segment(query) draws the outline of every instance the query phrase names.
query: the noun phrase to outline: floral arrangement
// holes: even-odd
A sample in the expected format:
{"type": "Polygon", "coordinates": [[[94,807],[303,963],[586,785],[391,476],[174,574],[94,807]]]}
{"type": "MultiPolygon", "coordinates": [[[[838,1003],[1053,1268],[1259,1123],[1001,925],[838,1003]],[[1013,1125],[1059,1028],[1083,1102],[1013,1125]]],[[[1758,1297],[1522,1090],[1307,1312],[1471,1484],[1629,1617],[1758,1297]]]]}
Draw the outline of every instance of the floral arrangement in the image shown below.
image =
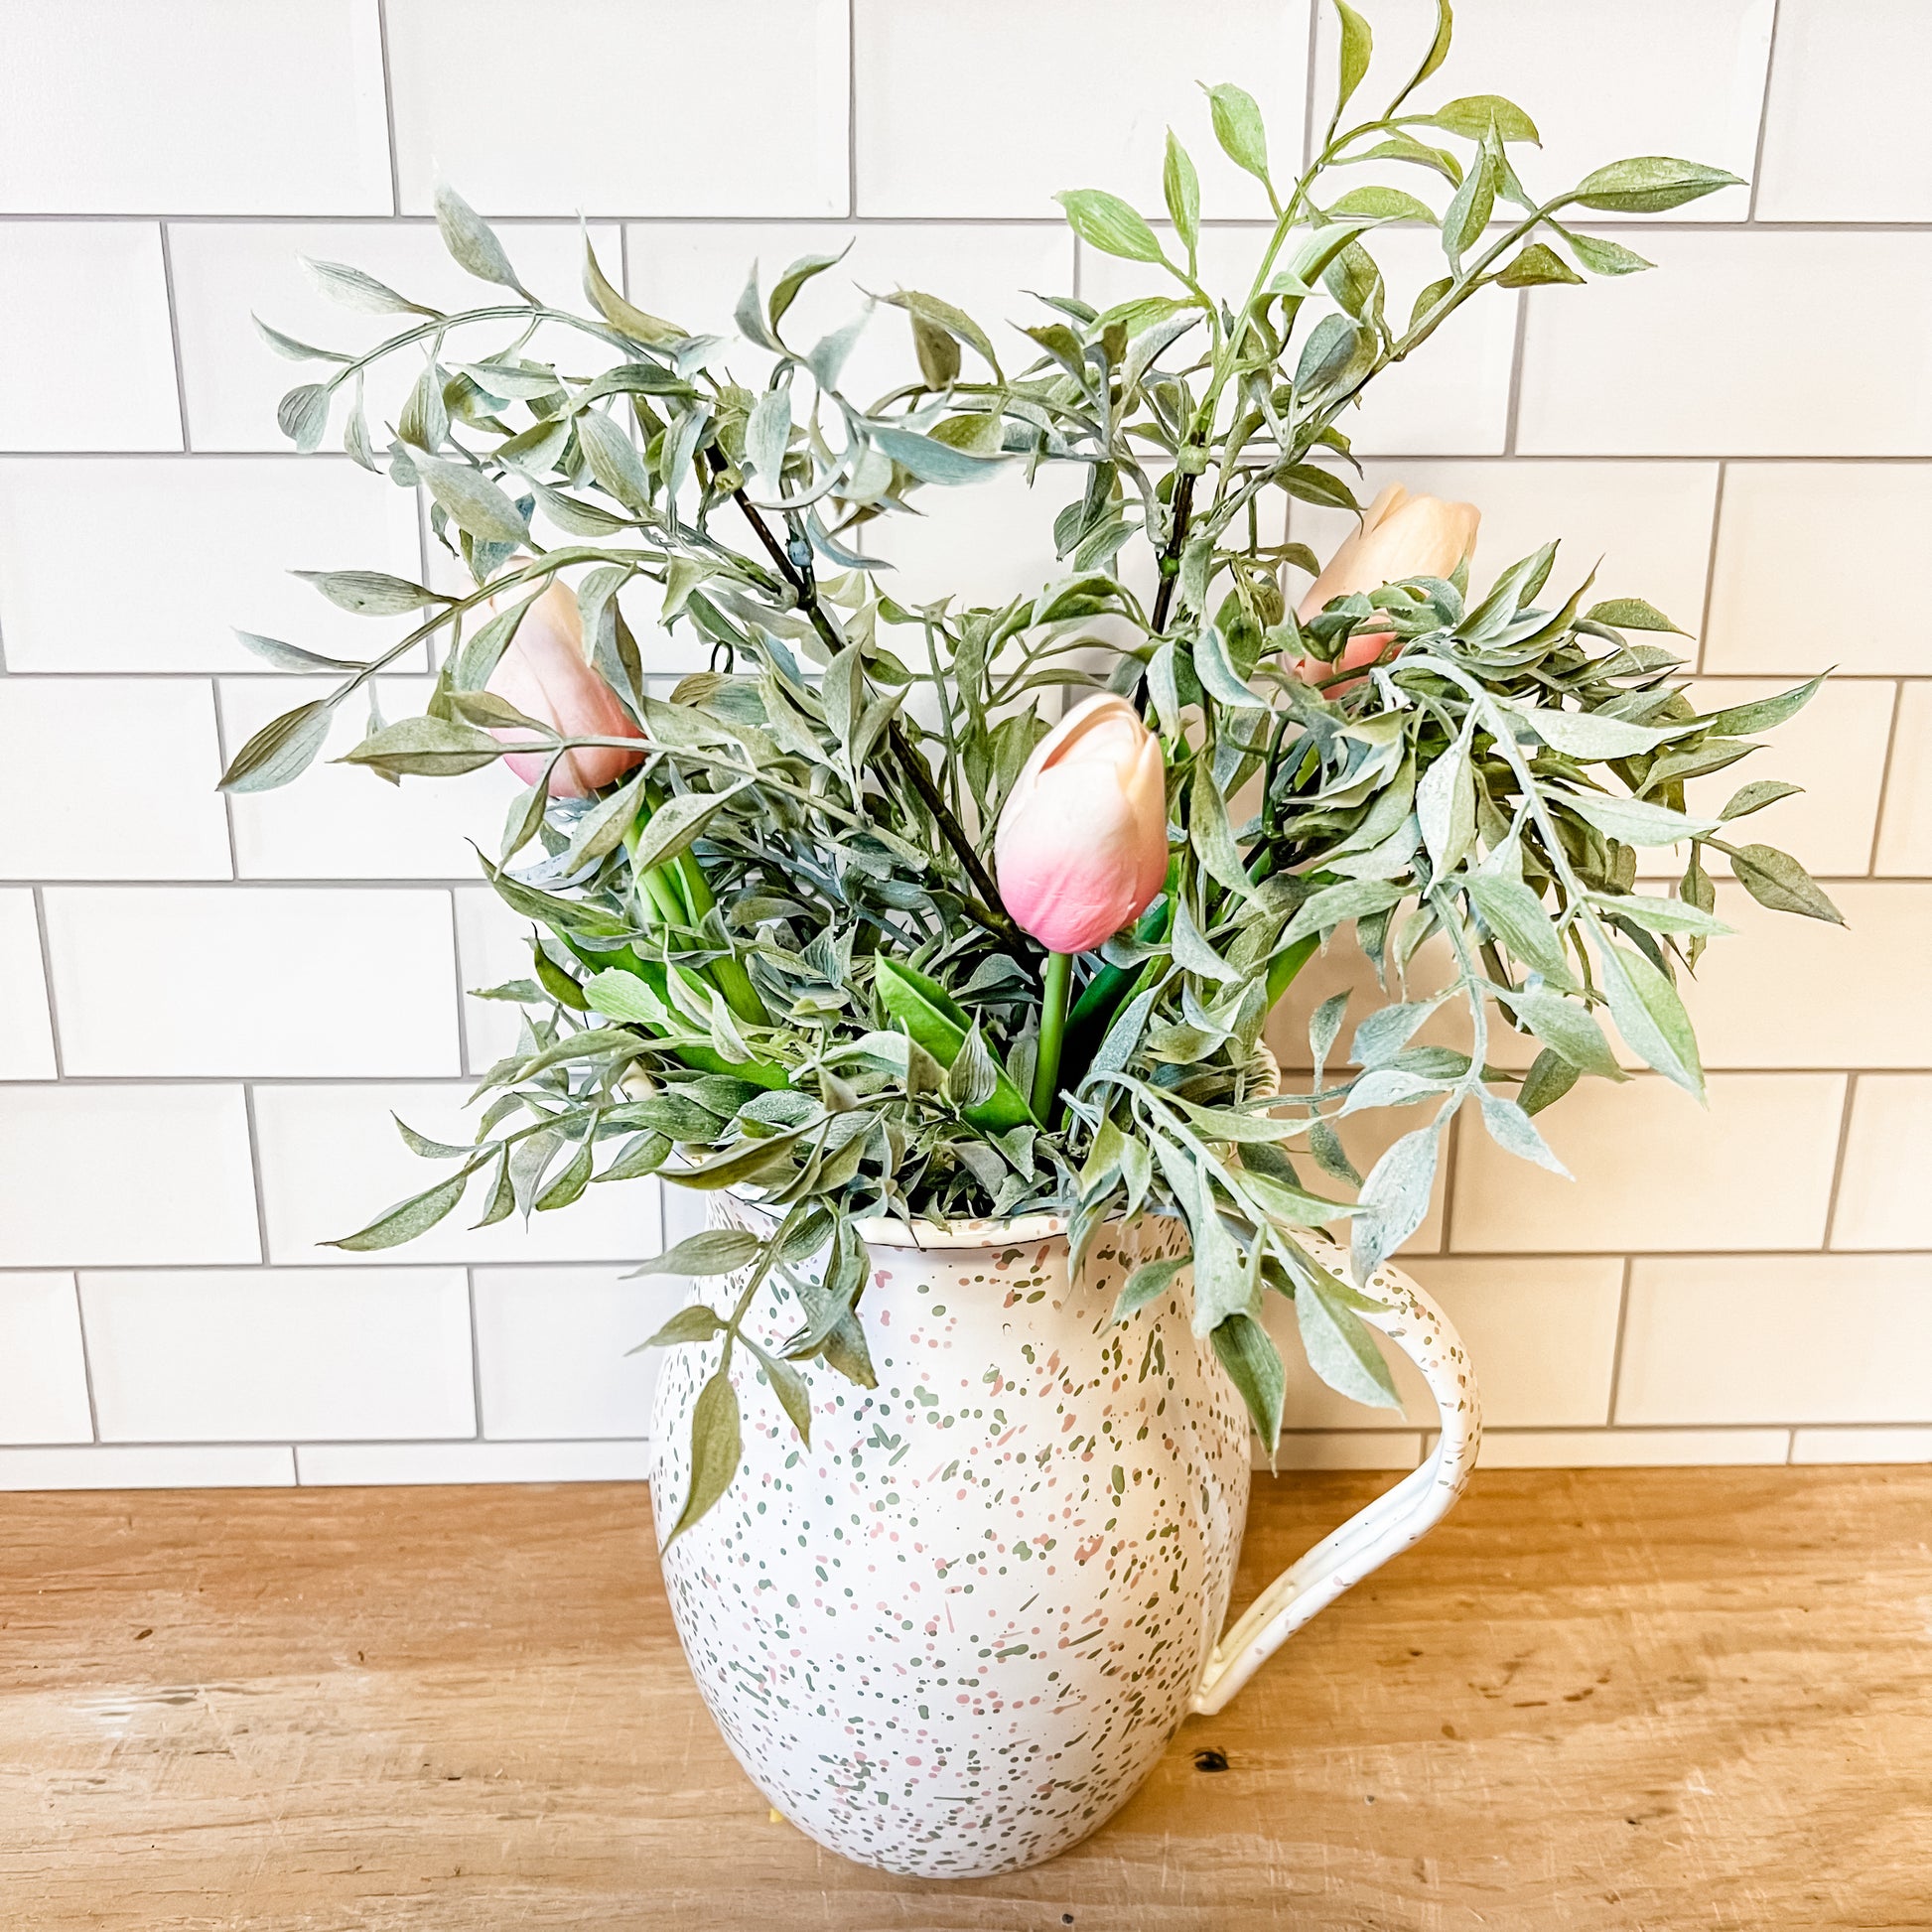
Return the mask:
{"type": "MultiPolygon", "coordinates": [[[[428,640],[441,666],[426,715],[372,725],[347,759],[390,780],[464,773],[502,759],[526,782],[483,874],[533,928],[530,975],[480,995],[522,1005],[522,1043],[485,1074],[474,1144],[408,1143],[454,1171],[338,1245],[370,1250],[409,1240],[478,1191],[483,1223],[565,1208],[590,1188],[649,1174],[761,1202],[768,1235],[725,1227],[677,1244],[652,1269],[742,1280],[727,1312],[694,1303],[653,1339],[718,1351],[696,1418],[688,1525],[724,1491],[740,1455],[731,1352],[747,1350],[804,1433],[809,1371],[869,1385],[864,1221],[1064,1215],[1076,1261],[1103,1224],[1157,1213],[1189,1230],[1193,1312],[1270,1445],[1280,1430],[1285,1370],[1259,1315],[1268,1294],[1290,1297],[1313,1368],[1350,1397],[1393,1401],[1361,1286],[1423,1219],[1446,1126],[1465,1106],[1509,1152],[1557,1169],[1534,1118],[1582,1077],[1626,1078],[1612,1045],[1696,1094],[1703,1073],[1676,980],[1722,932],[1707,848],[1760,903],[1817,918],[1839,916],[1795,860],[1730,828],[1794,786],[1748,782],[1714,816],[1687,808],[1686,782],[1737,762],[1815,688],[1700,714],[1651,605],[1557,576],[1552,542],[1469,594],[1477,511],[1393,489],[1360,506],[1346,426],[1366,388],[1480,293],[1629,274],[1651,264],[1574,217],[1677,207],[1733,179],[1678,159],[1626,159],[1541,200],[1517,176],[1530,117],[1492,94],[1404,111],[1449,51],[1449,7],[1421,67],[1380,113],[1347,118],[1371,54],[1369,27],[1341,3],[1336,107],[1299,179],[1277,177],[1257,103],[1230,83],[1207,89],[1214,138],[1273,208],[1245,289],[1203,286],[1198,179],[1185,147],[1168,136],[1165,230],[1093,188],[1058,197],[1082,243],[1164,274],[1167,291],[1109,308],[1041,298],[1031,367],[1007,369],[983,326],[939,295],[896,289],[810,346],[786,334],[794,297],[838,257],[812,254],[744,289],[734,320],[771,371],[757,387],[732,379],[729,342],[640,312],[584,251],[585,314],[528,291],[494,232],[448,189],[436,209],[451,254],[501,298],[443,314],[344,264],[308,264],[326,290],[400,326],[362,355],[265,337],[325,372],[283,398],[281,427],[308,451],[340,412],[347,454],[400,488],[427,490],[433,534],[463,569],[461,591],[357,571],[313,574],[335,605],[414,624],[361,662],[249,636],[269,662],[339,680],[253,737],[222,779],[234,791],[287,783],[319,754],[336,708],[428,640]],[[928,494],[1021,470],[1045,495],[1063,575],[999,608],[894,597],[893,530],[928,494]],[[1346,994],[1315,1009],[1307,1090],[1287,1093],[1262,1028],[1293,978],[1331,943],[1359,947],[1384,993],[1337,1058],[1346,994]],[[854,340],[886,308],[910,326],[906,381],[866,403],[840,387],[854,340]],[[1399,314],[1374,249],[1390,223],[1430,224],[1444,268],[1399,314]],[[708,643],[713,667],[660,691],[630,613],[708,643]],[[1280,531],[1288,499],[1357,511],[1360,527],[1325,564],[1280,531]],[[1412,1108],[1419,1121],[1358,1176],[1334,1123],[1367,1108],[1412,1108]],[[397,354],[422,362],[380,446],[363,407],[363,371],[397,354]],[[1347,1221],[1353,1281],[1318,1260],[1305,1231],[1347,1221]],[[1674,895],[1637,891],[1643,853],[1682,850],[1674,895]],[[1432,939],[1452,961],[1448,985],[1411,993],[1406,973],[1432,939]],[[1415,1041],[1449,1002],[1465,1014],[1466,1049],[1415,1041]],[[755,1334],[747,1315],[768,1284],[790,1329],[755,1334]],[[1490,1062],[1504,1029],[1536,1043],[1525,1072],[1490,1062]],[[1409,172],[1428,195],[1362,180],[1362,163],[1409,172]]],[[[1183,1263],[1162,1260],[1129,1279],[1119,1319],[1167,1290],[1183,1263]]]]}

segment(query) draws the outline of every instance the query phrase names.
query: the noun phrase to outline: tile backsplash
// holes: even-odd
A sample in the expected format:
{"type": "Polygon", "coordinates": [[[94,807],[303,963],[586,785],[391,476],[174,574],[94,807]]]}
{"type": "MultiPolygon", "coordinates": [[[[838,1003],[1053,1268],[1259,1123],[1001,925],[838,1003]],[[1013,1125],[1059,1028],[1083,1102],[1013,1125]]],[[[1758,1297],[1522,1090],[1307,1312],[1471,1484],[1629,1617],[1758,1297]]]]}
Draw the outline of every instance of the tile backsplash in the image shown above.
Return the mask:
{"type": "MultiPolygon", "coordinates": [[[[834,327],[869,288],[927,287],[977,312],[1018,361],[1029,289],[1114,300],[1144,283],[1134,265],[1077,252],[1050,192],[1106,183],[1157,209],[1162,129],[1176,125],[1202,164],[1209,265],[1245,261],[1266,207],[1213,149],[1195,79],[1238,78],[1264,102],[1277,155],[1301,150],[1334,54],[1305,0],[551,0],[541,41],[569,85],[506,120],[485,96],[534,17],[526,0],[11,0],[0,71],[0,355],[25,376],[0,390],[0,1486],[596,1479],[643,1473],[653,1361],[626,1353],[679,1302],[682,1284],[624,1274],[694,1220],[651,1181],[595,1190],[570,1211],[357,1257],[324,1246],[423,1179],[387,1116],[447,1139],[511,1016],[460,994],[521,970],[518,925],[477,882],[466,840],[491,841],[512,782],[502,772],[397,789],[325,763],[288,791],[223,800],[212,787],[225,756],[292,696],[232,639],[234,625],[333,650],[368,633],[286,574],[293,568],[433,569],[418,506],[334,454],[289,454],[273,406],[290,379],[247,318],[338,344],[374,340],[381,324],[325,303],[295,256],[344,258],[438,302],[470,293],[426,214],[440,173],[492,218],[531,284],[575,300],[581,219],[640,304],[724,330],[749,262],[854,245],[799,303],[834,327]],[[731,54],[731,107],[677,74],[731,54]],[[1049,111],[1044,73],[1082,77],[1049,111]]],[[[1693,995],[1713,1075],[1708,1113],[1654,1077],[1581,1090],[1545,1120],[1573,1184],[1461,1137],[1408,1262],[1461,1324],[1485,1379],[1494,1464],[1932,1459],[1932,652],[1916,600],[1932,497],[1932,163],[1916,92],[1932,51],[1932,12],[1894,0],[1462,0],[1455,60],[1425,100],[1483,87],[1516,97],[1549,131],[1537,182],[1646,150],[1719,162],[1750,183],[1670,215],[1609,223],[1659,270],[1589,287],[1490,293],[1376,394],[1356,438],[1371,489],[1392,479],[1483,506],[1478,580],[1555,533],[1608,595],[1643,594],[1692,630],[1701,695],[1731,703],[1834,664],[1839,676],[1779,741],[1812,783],[1756,823],[1814,863],[1851,929],[1769,918],[1730,887],[1720,903],[1745,936],[1714,946],[1693,995]]],[[[1048,526],[1065,479],[961,491],[879,533],[901,597],[1029,591],[1054,570],[1048,526]]],[[[1413,1463],[1435,1420],[1416,1389],[1402,1417],[1353,1407],[1295,1371],[1284,1467],[1413,1463]]],[[[882,311],[854,365],[883,388],[903,355],[897,318],[882,311]]],[[[1377,0],[1383,42],[1419,41],[1428,0],[1377,0]]],[[[1430,236],[1388,232],[1391,279],[1428,280],[1430,236]]],[[[426,658],[384,681],[391,716],[421,700],[426,658]]],[[[1326,550],[1345,519],[1298,506],[1293,532],[1326,550]]],[[[1339,954],[1296,1002],[1344,983],[1339,954]]]]}

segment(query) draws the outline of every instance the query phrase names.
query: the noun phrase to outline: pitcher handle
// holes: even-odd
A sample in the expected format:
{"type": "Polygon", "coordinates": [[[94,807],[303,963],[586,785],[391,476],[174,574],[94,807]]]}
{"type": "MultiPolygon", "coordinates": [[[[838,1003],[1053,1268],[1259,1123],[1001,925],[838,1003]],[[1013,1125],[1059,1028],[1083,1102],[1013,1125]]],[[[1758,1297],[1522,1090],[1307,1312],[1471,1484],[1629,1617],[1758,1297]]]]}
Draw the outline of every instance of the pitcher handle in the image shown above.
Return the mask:
{"type": "Polygon", "coordinates": [[[1438,1305],[1418,1284],[1391,1267],[1375,1273],[1369,1292],[1383,1298],[1380,1308],[1362,1312],[1362,1318],[1388,1336],[1420,1370],[1440,1410],[1441,1436],[1433,1455],[1400,1482],[1360,1510],[1274,1581],[1223,1635],[1209,1657],[1189,1708],[1195,1715],[1217,1714],[1288,1638],[1343,1592],[1428,1532],[1459,1497],[1475,1460],[1480,1435],[1480,1404],[1464,1344],[1438,1305]]]}

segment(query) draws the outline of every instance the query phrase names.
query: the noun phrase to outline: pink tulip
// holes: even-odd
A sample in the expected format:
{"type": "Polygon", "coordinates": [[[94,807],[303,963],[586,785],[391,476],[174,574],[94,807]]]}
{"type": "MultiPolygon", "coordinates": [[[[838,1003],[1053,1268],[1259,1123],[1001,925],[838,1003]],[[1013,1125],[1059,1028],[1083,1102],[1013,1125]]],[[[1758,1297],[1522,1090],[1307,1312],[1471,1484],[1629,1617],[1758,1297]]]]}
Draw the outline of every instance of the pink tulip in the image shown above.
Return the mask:
{"type": "Polygon", "coordinates": [[[1076,953],[1097,947],[1141,913],[1165,886],[1169,858],[1164,762],[1158,742],[1123,698],[1101,694],[1079,704],[1034,749],[1002,811],[996,842],[996,864],[1001,897],[1014,919],[1052,953],[1076,953]]]}
{"type": "MultiPolygon", "coordinates": [[[[1425,494],[1412,495],[1400,483],[1385,487],[1364,513],[1360,527],[1341,544],[1303,599],[1297,617],[1305,623],[1335,598],[1378,590],[1388,583],[1419,576],[1449,577],[1473,550],[1480,514],[1467,502],[1449,502],[1425,494]]],[[[1305,682],[1317,683],[1376,662],[1394,637],[1392,631],[1357,631],[1348,641],[1340,658],[1331,664],[1308,655],[1297,660],[1294,669],[1305,682]]]]}
{"type": "MultiPolygon", "coordinates": [[[[576,596],[561,582],[553,581],[524,617],[485,688],[524,714],[568,737],[643,737],[614,690],[587,659],[576,596]]],[[[579,748],[564,754],[551,770],[547,790],[555,797],[579,797],[599,789],[641,761],[642,753],[614,748],[579,748]]],[[[524,783],[536,784],[544,771],[546,754],[525,752],[506,755],[504,760],[524,783]]],[[[507,728],[494,732],[504,742],[528,743],[529,733],[507,728]]]]}

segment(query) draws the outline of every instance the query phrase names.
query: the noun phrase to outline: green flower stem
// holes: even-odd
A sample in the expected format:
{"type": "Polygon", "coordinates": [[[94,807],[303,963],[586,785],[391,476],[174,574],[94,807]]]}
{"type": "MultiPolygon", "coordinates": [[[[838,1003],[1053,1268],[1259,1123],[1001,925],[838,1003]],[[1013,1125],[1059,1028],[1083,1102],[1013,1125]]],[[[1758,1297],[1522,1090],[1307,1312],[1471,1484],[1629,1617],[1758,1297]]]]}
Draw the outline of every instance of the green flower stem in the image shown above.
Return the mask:
{"type": "Polygon", "coordinates": [[[1039,1034],[1032,1095],[1032,1110],[1042,1126],[1050,1128],[1057,1101],[1059,1068],[1068,1008],[1072,955],[1054,952],[1047,954],[1042,976],[1042,999],[1039,1034]]]}
{"type": "MultiPolygon", "coordinates": [[[[770,1016],[741,961],[733,953],[712,961],[708,970],[736,1016],[754,1025],[769,1026],[770,1016]]],[[[674,863],[694,926],[700,926],[717,902],[695,855],[687,849],[674,863]]]]}
{"type": "MultiPolygon", "coordinates": [[[[1062,1061],[1070,1081],[1076,1084],[1119,1009],[1126,1003],[1140,976],[1140,968],[1102,964],[1089,980],[1069,1012],[1062,1051],[1062,1061]]],[[[1157,944],[1166,937],[1173,914],[1172,872],[1169,889],[1142,914],[1134,929],[1136,938],[1144,944],[1157,944]]]]}

